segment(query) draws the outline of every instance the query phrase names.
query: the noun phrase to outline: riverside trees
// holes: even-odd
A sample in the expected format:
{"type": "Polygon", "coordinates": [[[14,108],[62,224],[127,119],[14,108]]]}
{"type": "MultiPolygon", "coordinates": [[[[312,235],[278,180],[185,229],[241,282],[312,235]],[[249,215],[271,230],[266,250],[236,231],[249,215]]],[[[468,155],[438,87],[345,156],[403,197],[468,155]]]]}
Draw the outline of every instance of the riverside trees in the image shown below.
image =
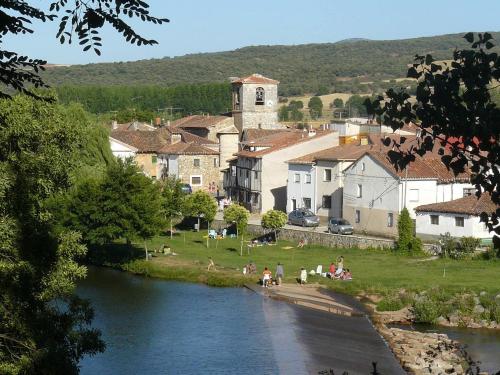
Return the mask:
{"type": "Polygon", "coordinates": [[[262,227],[266,229],[271,229],[274,233],[275,239],[277,242],[277,230],[283,228],[287,221],[287,216],[284,212],[277,210],[269,210],[262,216],[261,223],[262,227]]]}

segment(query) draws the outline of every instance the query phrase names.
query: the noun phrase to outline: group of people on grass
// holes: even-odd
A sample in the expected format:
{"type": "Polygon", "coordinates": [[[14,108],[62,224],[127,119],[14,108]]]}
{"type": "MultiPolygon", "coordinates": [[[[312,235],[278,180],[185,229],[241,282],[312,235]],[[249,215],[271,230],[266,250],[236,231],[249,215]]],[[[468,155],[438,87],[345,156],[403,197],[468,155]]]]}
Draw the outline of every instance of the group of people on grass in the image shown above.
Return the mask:
{"type": "Polygon", "coordinates": [[[344,260],[343,256],[340,256],[337,260],[337,264],[336,266],[334,262],[331,263],[329,268],[329,272],[327,272],[327,277],[332,278],[330,279],[348,280],[352,280],[352,274],[348,268],[344,268],[344,260]]]}
{"type": "Polygon", "coordinates": [[[272,285],[276,285],[277,286],[281,285],[283,277],[284,277],[284,268],[283,266],[279,261],[276,268],[275,277],[273,278],[272,272],[267,268],[269,267],[265,267],[263,272],[262,275],[262,282],[261,280],[262,287],[266,287],[266,288],[272,285]]]}

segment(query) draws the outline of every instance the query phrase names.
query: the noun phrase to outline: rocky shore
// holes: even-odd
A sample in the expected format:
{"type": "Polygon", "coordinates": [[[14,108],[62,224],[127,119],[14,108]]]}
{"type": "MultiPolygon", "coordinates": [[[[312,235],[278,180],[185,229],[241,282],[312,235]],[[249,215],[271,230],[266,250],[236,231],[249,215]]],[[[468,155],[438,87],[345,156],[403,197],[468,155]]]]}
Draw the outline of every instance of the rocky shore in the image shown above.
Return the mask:
{"type": "Polygon", "coordinates": [[[385,339],[400,362],[405,371],[416,375],[425,374],[454,374],[458,375],[463,374],[468,367],[466,359],[466,355],[462,347],[459,343],[448,338],[446,334],[428,333],[424,333],[394,328],[389,328],[384,325],[379,325],[378,329],[385,339]]]}

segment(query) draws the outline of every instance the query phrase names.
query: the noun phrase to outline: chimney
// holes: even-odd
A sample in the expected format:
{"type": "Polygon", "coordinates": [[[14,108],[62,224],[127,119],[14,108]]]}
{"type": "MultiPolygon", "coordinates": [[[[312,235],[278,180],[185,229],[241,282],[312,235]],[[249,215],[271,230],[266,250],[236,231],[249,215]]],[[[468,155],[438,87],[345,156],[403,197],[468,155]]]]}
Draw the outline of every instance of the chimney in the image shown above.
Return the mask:
{"type": "Polygon", "coordinates": [[[115,130],[118,128],[118,124],[116,120],[112,120],[111,126],[112,124],[112,129],[115,130]]]}
{"type": "Polygon", "coordinates": [[[171,138],[171,144],[175,144],[180,142],[182,141],[182,137],[181,134],[177,133],[172,133],[171,138]]]}
{"type": "Polygon", "coordinates": [[[156,117],[155,120],[155,125],[156,127],[160,127],[161,123],[161,119],[160,117],[156,117]]]}
{"type": "Polygon", "coordinates": [[[170,120],[167,120],[167,127],[170,127],[170,120]]]}

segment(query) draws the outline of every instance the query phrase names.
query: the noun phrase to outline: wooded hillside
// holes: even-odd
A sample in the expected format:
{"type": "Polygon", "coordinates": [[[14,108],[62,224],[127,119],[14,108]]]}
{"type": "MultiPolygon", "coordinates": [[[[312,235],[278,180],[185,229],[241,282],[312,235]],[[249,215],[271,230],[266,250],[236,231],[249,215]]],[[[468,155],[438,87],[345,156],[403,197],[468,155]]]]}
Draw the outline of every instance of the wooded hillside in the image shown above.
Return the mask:
{"type": "MultiPolygon", "coordinates": [[[[436,59],[449,59],[454,49],[468,47],[462,33],[430,37],[389,41],[349,40],[336,43],[298,45],[294,46],[253,46],[226,52],[195,54],[172,58],[153,59],[130,62],[107,63],[51,68],[44,73],[44,77],[53,85],[81,84],[116,85],[161,85],[166,86],[215,82],[227,82],[230,76],[241,76],[257,72],[281,81],[280,94],[288,96],[319,92],[355,92],[378,91],[386,85],[383,80],[405,77],[407,64],[411,63],[415,54],[431,53],[436,59]]],[[[500,38],[500,32],[492,33],[497,42],[500,38]]]]}

